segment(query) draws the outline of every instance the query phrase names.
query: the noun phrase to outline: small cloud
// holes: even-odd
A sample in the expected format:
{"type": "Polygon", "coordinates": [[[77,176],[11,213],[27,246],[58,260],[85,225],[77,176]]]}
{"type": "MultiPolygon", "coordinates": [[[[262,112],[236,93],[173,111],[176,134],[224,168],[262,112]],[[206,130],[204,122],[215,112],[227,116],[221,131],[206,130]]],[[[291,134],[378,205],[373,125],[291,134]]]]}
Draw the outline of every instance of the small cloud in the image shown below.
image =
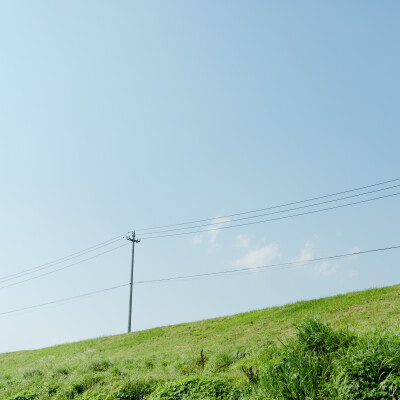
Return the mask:
{"type": "Polygon", "coordinates": [[[310,241],[307,241],[301,250],[300,253],[299,257],[298,257],[292,260],[297,262],[301,263],[299,264],[301,265],[312,259],[314,256],[315,252],[310,241]]]}
{"type": "Polygon", "coordinates": [[[225,223],[229,222],[231,218],[223,217],[215,217],[211,222],[209,226],[205,228],[205,229],[209,235],[210,244],[215,244],[219,231],[225,223]]]}
{"type": "Polygon", "coordinates": [[[248,248],[250,245],[251,240],[249,235],[247,234],[240,234],[236,236],[236,247],[241,248],[248,248]]]}
{"type": "MultiPolygon", "coordinates": [[[[358,253],[360,250],[361,249],[357,246],[354,246],[350,251],[349,253],[358,253]]],[[[351,256],[350,255],[350,259],[355,259],[359,256],[356,254],[351,256]]]]}
{"type": "Polygon", "coordinates": [[[275,259],[278,255],[279,250],[279,246],[277,243],[273,243],[264,246],[256,250],[249,251],[245,256],[239,259],[235,263],[235,267],[242,267],[257,268],[268,264],[275,259]]]}
{"type": "Polygon", "coordinates": [[[328,262],[324,262],[320,264],[316,266],[315,265],[314,271],[318,274],[326,276],[331,276],[338,271],[338,267],[336,264],[332,264],[328,262]]]}
{"type": "Polygon", "coordinates": [[[194,245],[198,245],[204,242],[206,238],[205,235],[207,235],[209,239],[209,243],[212,245],[216,245],[216,240],[220,229],[222,228],[224,224],[230,221],[230,219],[226,217],[215,217],[215,218],[211,220],[210,224],[206,226],[204,230],[206,232],[204,233],[198,234],[194,236],[190,239],[190,243],[194,245]]]}

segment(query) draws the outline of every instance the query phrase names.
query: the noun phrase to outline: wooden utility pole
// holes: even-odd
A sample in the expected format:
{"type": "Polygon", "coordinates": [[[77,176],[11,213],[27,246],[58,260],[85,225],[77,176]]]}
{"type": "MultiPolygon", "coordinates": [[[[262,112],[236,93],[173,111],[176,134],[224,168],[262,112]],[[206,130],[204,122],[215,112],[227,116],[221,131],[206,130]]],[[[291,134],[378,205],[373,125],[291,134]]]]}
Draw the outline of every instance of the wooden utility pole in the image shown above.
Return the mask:
{"type": "Polygon", "coordinates": [[[131,331],[132,311],[132,307],[133,287],[133,281],[134,261],[134,253],[135,243],[139,243],[141,239],[136,239],[135,236],[135,231],[134,233],[133,231],[131,236],[126,237],[126,239],[132,242],[132,253],[131,264],[130,285],[130,289],[129,308],[129,312],[128,329],[128,333],[132,332],[131,331]]]}

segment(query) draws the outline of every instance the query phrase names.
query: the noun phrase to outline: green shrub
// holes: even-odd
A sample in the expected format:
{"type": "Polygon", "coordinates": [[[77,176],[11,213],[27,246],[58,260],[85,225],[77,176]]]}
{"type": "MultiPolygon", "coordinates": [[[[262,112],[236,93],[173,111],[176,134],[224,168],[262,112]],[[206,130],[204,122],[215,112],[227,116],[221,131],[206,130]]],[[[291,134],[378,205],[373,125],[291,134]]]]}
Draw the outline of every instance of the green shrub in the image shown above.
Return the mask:
{"type": "Polygon", "coordinates": [[[236,361],[233,353],[221,352],[223,353],[219,353],[213,357],[212,361],[213,365],[213,369],[218,369],[226,367],[228,367],[233,363],[236,361]]]}
{"type": "Polygon", "coordinates": [[[26,370],[23,374],[23,377],[26,378],[34,378],[41,377],[45,374],[39,369],[32,369],[27,371],[26,370]]]}
{"type": "Polygon", "coordinates": [[[52,375],[54,377],[61,376],[65,376],[69,375],[70,372],[69,369],[68,369],[64,367],[60,367],[55,370],[52,375]]]}
{"type": "Polygon", "coordinates": [[[259,375],[258,379],[260,392],[271,396],[275,399],[296,399],[300,400],[309,399],[315,399],[319,398],[323,382],[328,378],[329,366],[324,358],[313,352],[307,351],[297,343],[292,342],[277,353],[259,375]]]}
{"type": "Polygon", "coordinates": [[[122,371],[121,369],[117,367],[113,367],[110,371],[111,374],[115,376],[123,376],[127,375],[126,372],[122,371]]]}
{"type": "Polygon", "coordinates": [[[154,391],[155,382],[148,380],[140,380],[136,381],[127,383],[112,393],[109,394],[106,398],[106,400],[139,400],[143,399],[147,396],[154,391]]]}
{"type": "Polygon", "coordinates": [[[335,374],[329,386],[335,394],[336,398],[345,399],[396,399],[400,397],[400,337],[392,335],[382,335],[384,336],[369,338],[362,338],[357,346],[350,347],[342,357],[336,359],[334,363],[335,369],[335,374]]]}
{"type": "MultiPolygon", "coordinates": [[[[240,351],[236,350],[238,351],[216,353],[212,358],[211,356],[210,360],[209,365],[207,369],[214,372],[223,371],[227,368],[236,363],[240,362],[242,364],[244,359],[250,354],[250,352],[240,351]]],[[[241,369],[241,364],[238,369],[241,369]]]]}
{"type": "Polygon", "coordinates": [[[249,351],[242,351],[238,350],[233,353],[233,361],[235,362],[244,358],[251,354],[251,352],[249,351]]]}
{"type": "Polygon", "coordinates": [[[302,324],[295,325],[297,338],[300,345],[304,346],[305,350],[309,350],[321,355],[326,355],[330,353],[335,353],[336,351],[344,349],[355,343],[356,337],[348,332],[348,330],[334,330],[329,324],[321,322],[315,319],[308,319],[301,323],[302,324]]]}
{"type": "Polygon", "coordinates": [[[94,375],[85,375],[81,380],[73,382],[69,391],[70,395],[73,397],[77,394],[81,394],[94,387],[102,382],[102,378],[100,376],[94,375]]]}
{"type": "Polygon", "coordinates": [[[24,391],[14,396],[8,398],[8,400],[35,400],[39,397],[37,393],[29,390],[28,391],[24,391]]]}
{"type": "Polygon", "coordinates": [[[152,359],[146,359],[144,363],[145,368],[150,370],[154,368],[155,364],[154,365],[154,360],[152,359]]]}
{"type": "Polygon", "coordinates": [[[108,360],[102,360],[100,361],[95,361],[89,364],[88,366],[88,370],[95,372],[103,372],[105,371],[112,366],[112,363],[108,360]]]}
{"type": "Polygon", "coordinates": [[[157,400],[163,399],[168,400],[201,400],[205,399],[226,400],[234,400],[239,399],[241,395],[239,390],[235,387],[221,380],[217,379],[201,377],[188,378],[190,379],[176,381],[168,384],[163,387],[158,389],[151,395],[150,400],[157,400]]]}
{"type": "Polygon", "coordinates": [[[190,355],[183,355],[179,361],[175,366],[176,369],[179,374],[184,375],[192,375],[200,373],[201,370],[199,361],[197,357],[198,356],[190,355]]]}

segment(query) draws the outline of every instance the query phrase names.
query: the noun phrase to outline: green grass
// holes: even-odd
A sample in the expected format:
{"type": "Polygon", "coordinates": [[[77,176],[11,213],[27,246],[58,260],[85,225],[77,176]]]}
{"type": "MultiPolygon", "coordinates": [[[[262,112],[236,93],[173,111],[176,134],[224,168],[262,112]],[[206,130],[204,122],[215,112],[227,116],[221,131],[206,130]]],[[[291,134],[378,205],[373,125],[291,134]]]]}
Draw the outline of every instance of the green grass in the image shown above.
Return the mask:
{"type": "MultiPolygon", "coordinates": [[[[254,390],[261,381],[271,394],[276,389],[275,398],[297,398],[279,394],[279,379],[271,380],[274,374],[265,372],[272,368],[278,372],[280,363],[285,357],[296,365],[306,366],[304,371],[314,371],[315,379],[303,390],[316,390],[322,397],[319,386],[320,374],[336,371],[331,383],[331,393],[338,393],[337,385],[345,387],[351,368],[340,363],[344,356],[336,357],[338,349],[348,348],[328,328],[322,329],[318,340],[329,348],[329,357],[315,350],[313,329],[304,331],[304,338],[299,334],[294,345],[295,326],[310,318],[329,323],[337,332],[346,327],[359,338],[348,359],[360,360],[368,350],[368,346],[381,346],[374,338],[368,343],[368,334],[384,328],[389,334],[399,332],[400,298],[400,285],[352,293],[317,300],[307,301],[220,318],[153,329],[134,333],[101,338],[47,348],[39,350],[0,354],[0,399],[26,400],[35,399],[118,399],[169,398],[162,390],[166,383],[176,398],[191,399],[203,390],[211,396],[202,398],[239,398],[238,387],[243,398],[267,398],[264,391],[257,397],[254,390]],[[283,349],[291,349],[290,355],[282,353],[283,349]],[[219,392],[231,393],[220,397],[219,392]],[[203,360],[199,354],[203,348],[203,360]]],[[[288,387],[288,383],[281,381],[282,388],[288,387]]],[[[340,393],[343,398],[348,394],[340,393]]]]}

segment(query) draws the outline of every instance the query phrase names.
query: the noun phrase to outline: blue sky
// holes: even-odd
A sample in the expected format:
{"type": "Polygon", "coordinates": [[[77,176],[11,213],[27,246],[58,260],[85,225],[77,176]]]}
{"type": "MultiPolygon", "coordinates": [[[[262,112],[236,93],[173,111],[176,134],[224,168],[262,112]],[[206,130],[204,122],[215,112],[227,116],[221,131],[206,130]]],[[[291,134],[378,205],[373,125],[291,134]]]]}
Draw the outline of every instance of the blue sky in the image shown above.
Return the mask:
{"type": "MultiPolygon", "coordinates": [[[[43,264],[134,229],[225,215],[305,199],[400,177],[398,170],[400,85],[399,2],[345,1],[330,2],[234,1],[141,1],[63,1],[7,2],[0,5],[0,127],[1,229],[0,276],[4,276],[43,264]]],[[[201,234],[141,241],[136,247],[135,280],[146,280],[318,257],[399,244],[399,197],[395,197],[297,218],[201,234]]],[[[399,282],[399,251],[394,251],[278,271],[247,273],[223,277],[135,286],[133,330],[229,314],[399,282]]],[[[34,348],[127,331],[128,288],[122,288],[108,293],[0,318],[0,352],[34,348]]],[[[130,244],[119,250],[42,278],[0,290],[0,313],[129,282],[130,244]]]]}

